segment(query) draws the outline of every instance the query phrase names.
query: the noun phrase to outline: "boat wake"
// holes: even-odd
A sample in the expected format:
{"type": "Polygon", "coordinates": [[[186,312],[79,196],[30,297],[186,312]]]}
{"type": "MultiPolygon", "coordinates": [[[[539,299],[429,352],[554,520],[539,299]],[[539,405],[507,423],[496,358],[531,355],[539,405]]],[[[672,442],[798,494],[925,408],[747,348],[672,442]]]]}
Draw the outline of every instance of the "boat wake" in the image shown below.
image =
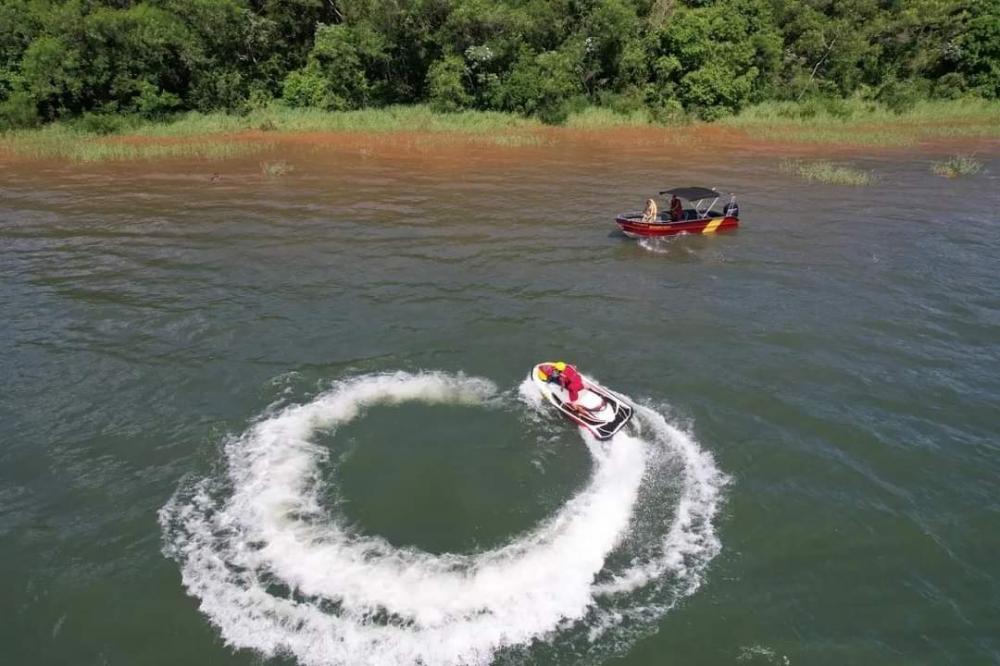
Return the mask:
{"type": "MultiPolygon", "coordinates": [[[[311,441],[317,432],[333,432],[374,405],[410,402],[479,405],[490,410],[510,408],[491,382],[478,378],[433,372],[366,375],[338,382],[310,402],[265,412],[245,433],[226,441],[221,474],[185,481],[160,512],[165,553],[179,563],[184,586],[230,646],[255,650],[266,656],[290,655],[303,664],[488,664],[502,654],[539,649],[597,659],[620,651],[655,629],[657,621],[681,598],[698,589],[708,563],[721,549],[713,525],[725,480],[706,451],[652,408],[637,405],[637,434],[620,433],[606,443],[584,436],[594,464],[590,481],[546,520],[498,548],[472,554],[432,554],[417,549],[396,547],[381,538],[358,534],[343,516],[321,504],[326,482],[320,471],[329,451],[311,441]]],[[[523,384],[518,409],[543,409],[523,384]]]]}
{"type": "Polygon", "coordinates": [[[670,254],[673,246],[674,237],[645,237],[637,240],[637,245],[647,251],[656,254],[670,254]]]}

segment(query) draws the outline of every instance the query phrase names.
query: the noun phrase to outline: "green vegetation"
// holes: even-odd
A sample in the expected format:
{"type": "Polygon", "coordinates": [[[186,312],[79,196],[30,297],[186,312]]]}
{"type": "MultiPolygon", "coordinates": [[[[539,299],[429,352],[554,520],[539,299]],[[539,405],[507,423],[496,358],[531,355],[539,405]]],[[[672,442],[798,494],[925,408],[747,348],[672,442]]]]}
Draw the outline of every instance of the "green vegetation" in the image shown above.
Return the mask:
{"type": "MultiPolygon", "coordinates": [[[[165,126],[178,134],[199,123],[255,129],[292,129],[290,117],[273,109],[297,110],[300,129],[361,129],[405,126],[409,119],[397,107],[418,104],[423,126],[514,123],[511,114],[585,127],[732,117],[749,107],[768,113],[813,113],[814,122],[846,112],[839,105],[875,105],[884,114],[915,112],[924,101],[1000,97],[1000,0],[850,0],[518,0],[358,0],[6,0],[0,4],[0,130],[8,131],[73,119],[91,134],[120,134],[132,126],[154,134],[146,123],[195,112],[165,126]],[[440,122],[439,115],[472,112],[503,112],[502,120],[472,116],[440,122]],[[371,112],[386,108],[389,119],[371,112]],[[360,115],[322,115],[362,111],[360,115]]],[[[827,130],[804,123],[796,130],[809,140],[825,140],[827,130]]],[[[730,118],[754,129],[752,114],[730,118]]]]}
{"type": "Polygon", "coordinates": [[[588,107],[577,112],[569,114],[564,125],[571,128],[580,129],[597,129],[648,126],[656,122],[646,109],[639,109],[628,112],[621,112],[603,107],[588,107]]]}
{"type": "Polygon", "coordinates": [[[192,112],[176,116],[168,122],[134,123],[127,133],[148,136],[185,136],[253,131],[296,132],[314,132],[345,131],[371,133],[408,131],[413,132],[449,132],[465,134],[482,134],[535,129],[541,126],[539,122],[510,114],[494,112],[472,111],[444,114],[435,112],[427,105],[396,106],[350,111],[326,111],[310,108],[289,108],[282,105],[272,105],[240,115],[219,112],[207,114],[192,112]]]}
{"type": "Polygon", "coordinates": [[[272,144],[266,137],[285,132],[356,132],[375,134],[395,132],[443,133],[480,144],[510,147],[542,145],[545,139],[536,133],[543,126],[537,121],[510,114],[472,111],[448,114],[434,113],[427,105],[400,106],[352,111],[331,112],[314,109],[293,109],[278,104],[244,114],[186,112],[158,121],[131,116],[125,117],[88,115],[69,121],[59,121],[34,129],[9,131],[0,136],[0,152],[31,158],[58,158],[81,162],[148,159],[163,157],[201,157],[211,159],[234,157],[264,151],[272,144]],[[255,133],[253,142],[242,140],[249,131],[255,133]]]}
{"type": "Polygon", "coordinates": [[[837,185],[860,186],[872,185],[878,180],[872,172],[860,170],[844,166],[838,166],[828,161],[806,162],[791,160],[784,160],[779,167],[783,172],[795,175],[809,182],[818,182],[837,185]]]}
{"type": "Polygon", "coordinates": [[[883,104],[855,97],[847,100],[809,100],[805,102],[767,102],[745,109],[740,114],[723,120],[724,124],[746,130],[751,137],[789,142],[870,146],[889,146],[910,145],[933,137],[1000,137],[1000,103],[983,100],[928,100],[917,102],[905,112],[894,112],[883,104]]]}
{"type": "MultiPolygon", "coordinates": [[[[362,133],[365,151],[388,141],[420,151],[447,144],[473,144],[488,147],[517,148],[549,145],[559,140],[560,132],[545,131],[541,121],[516,114],[487,111],[436,112],[428,105],[395,106],[349,111],[324,111],[310,108],[298,109],[275,103],[244,114],[185,112],[160,120],[145,120],[136,116],[99,116],[90,114],[28,130],[13,130],[0,135],[0,152],[30,158],[57,158],[81,161],[152,159],[160,157],[227,158],[264,151],[277,142],[282,133],[307,132],[362,133]]],[[[832,143],[853,146],[901,146],[936,138],[1000,137],[1000,103],[974,100],[923,101],[907,112],[896,115],[877,102],[850,101],[837,103],[838,115],[825,110],[828,102],[766,102],[746,108],[739,114],[717,122],[747,133],[754,138],[796,143],[832,143]]],[[[661,126],[645,108],[626,113],[606,107],[589,106],[570,113],[563,124],[570,130],[596,130],[661,126]]],[[[647,132],[630,139],[652,145],[675,145],[698,141],[698,134],[680,128],[696,126],[689,117],[677,117],[677,131],[647,132]]]]}
{"type": "Polygon", "coordinates": [[[983,168],[983,162],[970,155],[958,155],[951,156],[947,161],[934,163],[931,168],[932,172],[938,175],[950,178],[955,178],[961,176],[977,174],[983,168]]]}
{"type": "Polygon", "coordinates": [[[265,142],[250,143],[225,141],[223,137],[165,141],[129,141],[59,124],[54,124],[37,130],[21,130],[9,132],[0,137],[0,153],[7,153],[30,158],[57,158],[80,162],[91,162],[115,160],[122,161],[167,158],[188,158],[221,159],[241,156],[265,150],[268,146],[265,142]]]}

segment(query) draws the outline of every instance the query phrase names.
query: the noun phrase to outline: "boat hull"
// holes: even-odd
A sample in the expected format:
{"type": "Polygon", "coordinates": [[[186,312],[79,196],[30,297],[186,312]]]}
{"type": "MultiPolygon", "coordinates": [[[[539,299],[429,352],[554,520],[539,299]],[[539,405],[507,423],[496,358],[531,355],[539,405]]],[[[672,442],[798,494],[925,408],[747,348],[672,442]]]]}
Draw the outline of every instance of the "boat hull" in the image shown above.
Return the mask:
{"type": "Polygon", "coordinates": [[[641,216],[626,215],[617,216],[616,222],[626,236],[633,238],[641,238],[667,236],[685,233],[692,234],[708,234],[735,229],[739,224],[739,218],[730,216],[704,218],[674,222],[667,221],[641,222],[641,216]]]}

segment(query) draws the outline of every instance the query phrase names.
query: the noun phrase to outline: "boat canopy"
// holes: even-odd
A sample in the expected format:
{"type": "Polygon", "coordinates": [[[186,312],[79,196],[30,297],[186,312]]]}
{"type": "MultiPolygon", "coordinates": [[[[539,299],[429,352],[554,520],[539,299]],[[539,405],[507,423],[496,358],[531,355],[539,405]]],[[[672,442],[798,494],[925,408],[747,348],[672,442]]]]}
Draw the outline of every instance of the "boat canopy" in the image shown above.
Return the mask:
{"type": "Polygon", "coordinates": [[[713,190],[702,187],[680,187],[658,192],[661,195],[670,194],[691,201],[696,201],[711,198],[720,198],[721,194],[713,190]]]}

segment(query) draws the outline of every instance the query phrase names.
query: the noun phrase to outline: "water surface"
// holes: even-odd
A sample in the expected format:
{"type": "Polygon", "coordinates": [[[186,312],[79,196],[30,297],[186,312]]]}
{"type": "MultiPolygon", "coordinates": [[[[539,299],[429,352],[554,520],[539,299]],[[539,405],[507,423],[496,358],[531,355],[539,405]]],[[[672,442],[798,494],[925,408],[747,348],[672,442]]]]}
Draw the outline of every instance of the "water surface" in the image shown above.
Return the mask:
{"type": "MultiPolygon", "coordinates": [[[[778,158],[741,153],[677,160],[682,149],[551,146],[443,160],[425,152],[396,158],[287,149],[290,175],[265,179],[256,161],[72,168],[55,165],[7,165],[0,174],[0,337],[7,342],[0,407],[0,605],[4,661],[11,663],[258,664],[265,649],[239,640],[240,612],[198,610],[207,593],[184,583],[176,512],[207,486],[206,526],[240,490],[239,466],[256,423],[390,373],[489,383],[479,404],[419,400],[374,407],[311,440],[323,453],[314,468],[319,510],[360,539],[382,540],[389,553],[423,553],[413,566],[437,567],[449,553],[468,564],[542,528],[575,498],[596,496],[623,515],[593,517],[593,541],[560,556],[569,560],[592,546],[607,557],[589,588],[569,581],[553,595],[587,593],[660,552],[688,488],[711,519],[690,532],[708,540],[661,571],[661,579],[592,602],[585,616],[523,641],[478,654],[501,663],[891,664],[1000,662],[1000,498],[1000,410],[1000,224],[996,158],[978,176],[948,182],[929,173],[932,154],[845,160],[880,174],[879,186],[859,189],[799,183],[778,172],[778,158]],[[563,357],[665,418],[662,434],[647,424],[635,450],[591,450],[571,428],[527,404],[517,389],[533,362],[563,357]],[[642,245],[615,235],[612,216],[668,185],[704,184],[740,194],[745,226],[736,233],[642,245]],[[603,531],[622,523],[619,545],[598,548],[603,531]],[[624,484],[601,486],[600,470],[620,470],[624,484]],[[706,469],[719,477],[691,480],[706,469]]],[[[271,580],[262,580],[263,594],[304,601],[271,580]]],[[[504,603],[483,593],[483,613],[500,612],[504,603]]],[[[274,663],[309,662],[293,648],[274,663]]],[[[481,640],[475,626],[451,635],[481,640]]],[[[382,656],[406,659],[391,645],[382,656]]]]}

